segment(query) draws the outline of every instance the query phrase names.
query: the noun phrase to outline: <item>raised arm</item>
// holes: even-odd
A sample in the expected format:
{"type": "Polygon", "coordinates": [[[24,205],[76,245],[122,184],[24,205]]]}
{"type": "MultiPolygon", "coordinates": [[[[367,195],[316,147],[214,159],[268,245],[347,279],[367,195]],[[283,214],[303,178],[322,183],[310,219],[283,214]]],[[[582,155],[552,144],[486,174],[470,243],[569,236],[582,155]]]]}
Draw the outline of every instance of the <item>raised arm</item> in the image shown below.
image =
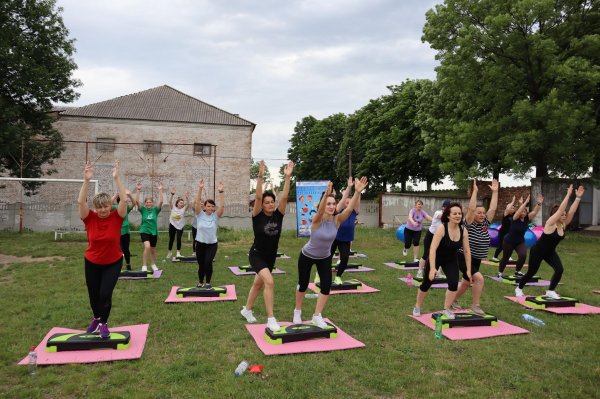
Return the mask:
{"type": "Polygon", "coordinates": [[[138,182],[136,185],[136,193],[134,203],[134,204],[140,211],[141,205],[139,200],[140,192],[142,187],[141,183],[138,182]]]}
{"type": "Polygon", "coordinates": [[[336,207],[336,211],[339,213],[342,212],[345,202],[346,199],[349,198],[352,188],[354,185],[354,181],[353,177],[350,176],[348,179],[347,186],[342,193],[342,197],[338,203],[336,207]]]}
{"type": "Polygon", "coordinates": [[[493,178],[491,186],[489,186],[492,192],[492,197],[490,202],[490,206],[486,214],[487,220],[490,222],[494,219],[497,209],[499,190],[499,185],[498,180],[494,179],[493,178]]]}
{"type": "Polygon", "coordinates": [[[162,183],[163,182],[159,182],[158,188],[159,192],[159,200],[157,205],[158,211],[159,213],[162,208],[163,204],[163,193],[164,187],[162,183]]]}
{"type": "Polygon", "coordinates": [[[473,222],[475,211],[476,211],[477,201],[478,188],[476,183],[476,179],[473,180],[472,194],[468,205],[467,212],[465,218],[467,224],[471,224],[473,222]]]}
{"type": "Polygon", "coordinates": [[[202,177],[199,182],[198,189],[195,196],[194,205],[194,211],[195,215],[199,214],[202,210],[202,193],[204,189],[204,181],[202,177]]]}
{"type": "Polygon", "coordinates": [[[317,211],[312,219],[311,230],[317,228],[321,224],[322,220],[325,210],[327,199],[331,192],[333,187],[333,184],[330,180],[324,193],[321,198],[317,211]]]}
{"type": "Polygon", "coordinates": [[[173,199],[176,192],[176,190],[174,186],[172,189],[171,187],[169,198],[169,208],[172,209],[173,207],[173,199]]]}
{"type": "Polygon", "coordinates": [[[566,221],[565,220],[566,225],[569,225],[573,219],[574,216],[576,212],[582,197],[585,191],[585,189],[583,186],[579,186],[576,192],[576,197],[574,201],[571,205],[567,214],[566,221]]]}
{"type": "Polygon", "coordinates": [[[112,174],[119,193],[120,201],[117,207],[117,211],[120,217],[125,218],[127,215],[127,191],[120,177],[119,172],[119,161],[115,160],[113,169],[112,174]]]}
{"type": "Polygon", "coordinates": [[[219,204],[216,213],[218,218],[222,218],[224,211],[224,186],[222,182],[219,182],[217,189],[219,196],[219,204]]]}
{"type": "Polygon", "coordinates": [[[504,216],[508,216],[510,214],[510,210],[514,207],[515,200],[516,200],[515,196],[513,196],[512,200],[506,207],[504,212],[504,216]]]}
{"type": "Polygon", "coordinates": [[[283,190],[280,196],[278,207],[279,211],[282,215],[285,214],[288,201],[288,197],[290,188],[291,180],[291,176],[293,171],[294,165],[293,161],[289,161],[287,165],[284,169],[284,175],[285,177],[283,190]]]}
{"type": "Polygon", "coordinates": [[[93,168],[92,164],[88,161],[84,167],[83,178],[83,183],[79,193],[78,200],[79,215],[82,220],[88,216],[90,210],[87,204],[87,195],[89,187],[89,182],[93,176],[93,168]]]}
{"type": "MultiPolygon", "coordinates": [[[[554,230],[554,226],[558,223],[561,217],[563,212],[565,212],[569,199],[573,192],[573,185],[571,184],[568,188],[565,196],[559,206],[558,210],[552,215],[548,218],[545,224],[545,230],[546,228],[554,230]]],[[[552,231],[548,232],[549,233],[552,231]]]]}
{"type": "Polygon", "coordinates": [[[256,190],[255,195],[255,199],[252,214],[253,217],[258,215],[262,210],[263,189],[262,184],[262,180],[264,175],[264,171],[265,165],[262,159],[259,164],[259,170],[257,180],[256,190]]]}
{"type": "Polygon", "coordinates": [[[538,194],[536,200],[536,204],[534,208],[529,214],[529,220],[533,220],[541,208],[544,198],[542,194],[540,194],[542,193],[538,194]]]}
{"type": "Polygon", "coordinates": [[[513,220],[517,220],[520,219],[522,211],[523,211],[529,202],[530,198],[529,194],[524,202],[522,196],[519,201],[520,202],[520,206],[519,207],[515,212],[513,216],[513,220]]]}
{"type": "Polygon", "coordinates": [[[188,190],[185,194],[185,211],[187,212],[189,210],[190,204],[190,193],[188,190]]]}
{"type": "Polygon", "coordinates": [[[354,194],[350,201],[349,205],[344,210],[341,214],[336,215],[335,221],[337,228],[342,223],[349,217],[355,206],[357,201],[359,201],[362,191],[366,188],[368,183],[367,178],[363,176],[360,180],[356,178],[354,185],[355,191],[354,189],[354,194]]]}
{"type": "Polygon", "coordinates": [[[111,204],[113,205],[117,203],[117,199],[119,196],[118,192],[114,194],[111,199],[111,204]]]}

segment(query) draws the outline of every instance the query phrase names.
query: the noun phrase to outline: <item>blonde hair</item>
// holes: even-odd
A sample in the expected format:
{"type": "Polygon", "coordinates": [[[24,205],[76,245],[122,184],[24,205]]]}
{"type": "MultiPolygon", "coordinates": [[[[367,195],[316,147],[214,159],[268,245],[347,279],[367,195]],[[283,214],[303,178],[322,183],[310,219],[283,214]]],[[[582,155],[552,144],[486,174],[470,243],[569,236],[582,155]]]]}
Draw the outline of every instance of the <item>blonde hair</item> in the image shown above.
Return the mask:
{"type": "Polygon", "coordinates": [[[102,208],[106,206],[110,206],[112,203],[112,199],[110,195],[106,193],[98,193],[92,198],[92,202],[95,209],[97,209],[102,208]]]}

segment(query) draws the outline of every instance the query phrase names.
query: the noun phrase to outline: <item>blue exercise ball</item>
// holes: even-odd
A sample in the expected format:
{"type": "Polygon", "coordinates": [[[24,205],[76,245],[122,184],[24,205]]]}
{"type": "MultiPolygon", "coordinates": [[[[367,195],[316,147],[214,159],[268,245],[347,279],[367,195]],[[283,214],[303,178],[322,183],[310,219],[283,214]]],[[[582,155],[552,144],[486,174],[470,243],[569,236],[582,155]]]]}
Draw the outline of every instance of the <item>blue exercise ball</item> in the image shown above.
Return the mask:
{"type": "Polygon", "coordinates": [[[499,240],[499,231],[496,229],[489,228],[488,231],[490,238],[490,246],[492,247],[496,247],[496,248],[500,245],[499,240]]]}
{"type": "Polygon", "coordinates": [[[404,242],[405,238],[404,232],[405,228],[405,226],[403,223],[401,226],[400,225],[396,231],[396,236],[399,241],[404,242]]]}
{"type": "Polygon", "coordinates": [[[500,230],[498,229],[502,226],[498,223],[494,223],[489,226],[489,229],[493,229],[500,230]]]}
{"type": "Polygon", "coordinates": [[[529,230],[527,230],[524,236],[525,241],[527,248],[531,248],[536,242],[537,241],[537,237],[533,231],[529,230]]]}

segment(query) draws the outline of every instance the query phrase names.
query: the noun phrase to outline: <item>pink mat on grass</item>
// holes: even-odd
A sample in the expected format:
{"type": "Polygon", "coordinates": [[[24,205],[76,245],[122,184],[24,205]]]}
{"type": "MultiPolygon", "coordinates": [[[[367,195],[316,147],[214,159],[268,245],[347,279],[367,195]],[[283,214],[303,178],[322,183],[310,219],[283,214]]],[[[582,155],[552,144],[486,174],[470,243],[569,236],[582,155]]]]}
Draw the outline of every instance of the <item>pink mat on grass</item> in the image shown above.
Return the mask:
{"type": "MultiPolygon", "coordinates": [[[[550,281],[546,280],[540,280],[537,282],[530,282],[526,283],[526,286],[548,286],[550,285],[550,281]]],[[[517,285],[516,283],[506,282],[502,279],[496,276],[485,275],[487,277],[497,282],[498,282],[515,286],[517,285]]]]}
{"type": "MultiPolygon", "coordinates": [[[[272,344],[266,341],[265,336],[265,332],[266,324],[246,324],[247,329],[261,351],[266,355],[277,355],[301,353],[314,352],[322,352],[357,348],[366,346],[365,344],[353,338],[336,326],[338,331],[336,338],[330,338],[316,339],[297,342],[292,342],[281,344],[272,344]]],[[[278,322],[283,326],[290,325],[293,323],[287,322],[278,322]]],[[[329,319],[325,318],[324,320],[333,324],[329,319]]]]}
{"type": "Polygon", "coordinates": [[[400,270],[418,270],[418,266],[403,267],[403,266],[392,262],[388,262],[383,264],[385,265],[392,268],[400,270]]]}
{"type": "MultiPolygon", "coordinates": [[[[445,289],[449,288],[447,283],[443,283],[441,284],[432,284],[430,288],[445,289]]],[[[420,285],[418,282],[413,279],[412,287],[413,286],[418,288],[420,285]]],[[[406,283],[407,283],[407,279],[405,278],[398,278],[402,281],[406,283]]]]}
{"type": "MultiPolygon", "coordinates": [[[[487,338],[506,335],[512,335],[529,333],[529,331],[502,321],[498,319],[498,324],[494,326],[464,327],[444,328],[442,331],[443,336],[450,340],[463,340],[487,338]]],[[[435,325],[431,320],[432,313],[427,313],[417,317],[410,315],[408,316],[423,324],[431,330],[435,330],[435,325]]]]}
{"type": "MultiPolygon", "coordinates": [[[[483,264],[485,264],[491,266],[497,267],[499,266],[499,262],[492,262],[488,260],[485,259],[480,262],[483,264]]],[[[508,263],[506,266],[506,268],[515,268],[517,264],[513,263],[508,263]]],[[[524,264],[523,267],[528,267],[528,264],[524,264]]]]}
{"type": "MultiPolygon", "coordinates": [[[[76,351],[48,352],[45,351],[47,341],[53,334],[60,333],[83,333],[83,330],[76,330],[59,327],[55,327],[50,330],[39,345],[34,349],[37,353],[37,365],[44,365],[62,364],[77,363],[87,363],[104,362],[122,360],[137,359],[141,357],[145,344],[148,332],[149,324],[141,324],[139,325],[110,327],[110,331],[129,331],[131,335],[129,348],[122,350],[107,349],[97,350],[76,351]]],[[[17,364],[22,365],[28,365],[28,358],[27,356],[17,364]]]]}
{"type": "Polygon", "coordinates": [[[177,296],[177,290],[181,286],[173,286],[168,296],[165,301],[165,303],[193,302],[205,302],[226,301],[230,301],[237,300],[235,285],[226,285],[227,291],[226,296],[220,297],[194,297],[194,296],[179,298],[177,296]]]}
{"type": "MultiPolygon", "coordinates": [[[[237,276],[244,275],[254,275],[257,274],[253,271],[244,271],[240,270],[237,266],[231,266],[229,268],[233,274],[237,276]]],[[[286,272],[278,268],[275,268],[272,273],[273,274],[285,274],[286,272]]]]}
{"type": "MultiPolygon", "coordinates": [[[[343,294],[362,294],[380,292],[380,290],[374,288],[367,285],[363,283],[362,289],[358,290],[334,290],[333,287],[330,291],[330,295],[343,294]]],[[[319,293],[320,289],[313,283],[309,283],[308,288],[317,293],[319,293]]]]}
{"type": "Polygon", "coordinates": [[[541,310],[552,313],[557,314],[600,314],[600,307],[597,307],[581,303],[576,307],[562,307],[554,308],[538,309],[525,304],[525,297],[517,297],[505,296],[505,298],[511,301],[519,304],[529,309],[541,310]]]}
{"type": "Polygon", "coordinates": [[[119,279],[122,280],[142,280],[157,279],[161,277],[163,271],[164,270],[160,269],[155,272],[154,272],[152,276],[148,277],[124,277],[120,276],[119,279]]]}

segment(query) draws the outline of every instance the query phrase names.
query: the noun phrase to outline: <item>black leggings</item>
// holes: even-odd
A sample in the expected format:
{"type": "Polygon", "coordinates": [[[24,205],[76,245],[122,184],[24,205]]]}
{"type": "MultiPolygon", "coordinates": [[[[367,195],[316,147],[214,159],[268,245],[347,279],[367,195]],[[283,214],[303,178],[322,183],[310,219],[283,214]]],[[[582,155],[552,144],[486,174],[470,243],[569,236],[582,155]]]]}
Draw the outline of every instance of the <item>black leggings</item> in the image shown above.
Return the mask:
{"type": "Polygon", "coordinates": [[[120,237],[120,246],[124,256],[127,269],[127,270],[131,270],[131,264],[130,259],[131,255],[129,247],[130,245],[130,234],[128,233],[126,234],[122,234],[120,237]]]}
{"type": "Polygon", "coordinates": [[[181,251],[183,229],[180,230],[175,228],[172,224],[169,224],[169,244],[168,248],[170,252],[172,249],[175,236],[175,233],[177,236],[177,251],[181,251]]]}
{"type": "Polygon", "coordinates": [[[548,254],[545,254],[535,246],[530,250],[530,259],[528,269],[526,275],[519,281],[519,288],[523,289],[527,282],[536,274],[540,267],[542,260],[545,260],[554,270],[550,283],[549,290],[554,291],[561,279],[564,269],[561,261],[555,250],[548,254]]]}
{"type": "Polygon", "coordinates": [[[316,265],[320,280],[320,290],[322,294],[329,295],[332,281],[331,264],[331,256],[321,259],[314,259],[307,256],[301,252],[298,261],[298,286],[297,288],[299,292],[305,292],[308,287],[312,265],[316,265]]]}
{"type": "Polygon", "coordinates": [[[218,243],[209,244],[198,242],[196,242],[196,258],[199,266],[198,271],[199,282],[203,284],[206,276],[206,283],[210,283],[212,278],[213,270],[213,263],[218,247],[218,243]]]}
{"type": "Polygon", "coordinates": [[[192,249],[195,254],[196,251],[196,239],[197,229],[194,227],[192,227],[192,249]]]}
{"type": "Polygon", "coordinates": [[[504,238],[507,232],[508,231],[504,230],[500,229],[498,235],[498,245],[495,251],[494,256],[496,258],[498,258],[499,254],[502,252],[503,248],[503,244],[504,238]]]}
{"type": "Polygon", "coordinates": [[[334,240],[332,245],[331,252],[332,258],[335,253],[336,249],[339,249],[340,257],[339,255],[340,262],[337,266],[337,270],[336,275],[337,277],[341,277],[347,267],[350,255],[351,246],[351,242],[347,241],[342,241],[334,240]]]}
{"type": "Polygon", "coordinates": [[[430,247],[433,237],[433,233],[431,233],[428,229],[427,231],[424,240],[424,251],[422,257],[422,259],[427,260],[429,256],[430,247]]]}
{"type": "Polygon", "coordinates": [[[516,245],[516,246],[511,242],[504,240],[503,245],[503,256],[499,264],[499,272],[503,273],[505,269],[508,262],[510,256],[513,251],[516,251],[518,258],[516,265],[516,272],[520,272],[525,262],[527,253],[527,247],[524,241],[516,245]]]}
{"type": "MultiPolygon", "coordinates": [[[[459,269],[458,262],[456,256],[451,260],[438,262],[438,268],[436,268],[436,272],[440,266],[447,278],[448,290],[453,292],[457,291],[458,287],[459,277],[459,269]]],[[[428,259],[425,264],[423,275],[423,281],[419,287],[420,291],[426,292],[431,288],[432,282],[429,278],[430,269],[431,267],[428,259]]]]}
{"type": "Polygon", "coordinates": [[[86,283],[91,307],[93,312],[94,318],[99,318],[101,323],[106,323],[110,314],[112,303],[112,295],[118,279],[122,266],[123,258],[121,257],[117,262],[106,265],[99,265],[91,262],[84,258],[86,283]]]}
{"type": "Polygon", "coordinates": [[[414,246],[419,246],[419,243],[421,234],[421,230],[417,231],[414,231],[407,228],[404,229],[405,241],[404,239],[405,245],[405,249],[409,249],[411,247],[411,243],[414,246]]]}

